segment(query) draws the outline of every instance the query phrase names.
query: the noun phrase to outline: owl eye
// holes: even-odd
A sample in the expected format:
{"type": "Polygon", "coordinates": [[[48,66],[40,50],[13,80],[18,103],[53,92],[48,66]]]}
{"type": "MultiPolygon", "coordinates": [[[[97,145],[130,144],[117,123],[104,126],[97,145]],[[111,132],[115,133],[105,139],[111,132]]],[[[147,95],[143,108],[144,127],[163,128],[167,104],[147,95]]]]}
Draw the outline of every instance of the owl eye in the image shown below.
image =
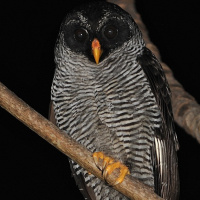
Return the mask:
{"type": "Polygon", "coordinates": [[[109,39],[113,39],[117,36],[118,32],[118,30],[115,26],[111,25],[110,25],[106,27],[104,31],[104,35],[109,39]]]}
{"type": "Polygon", "coordinates": [[[86,30],[82,28],[78,29],[77,28],[74,32],[74,37],[77,41],[82,42],[84,42],[86,39],[88,35],[88,34],[86,30]]]}

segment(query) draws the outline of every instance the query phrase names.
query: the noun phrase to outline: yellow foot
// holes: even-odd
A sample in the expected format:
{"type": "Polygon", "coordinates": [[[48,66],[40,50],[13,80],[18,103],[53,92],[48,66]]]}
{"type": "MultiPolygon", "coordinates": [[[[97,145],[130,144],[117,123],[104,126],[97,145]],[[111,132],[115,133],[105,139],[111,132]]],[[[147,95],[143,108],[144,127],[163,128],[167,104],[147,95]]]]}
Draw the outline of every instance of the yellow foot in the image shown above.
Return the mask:
{"type": "Polygon", "coordinates": [[[120,171],[119,177],[118,177],[112,185],[116,185],[122,182],[127,174],[130,174],[130,172],[127,166],[124,165],[118,161],[117,162],[113,159],[111,157],[105,156],[103,152],[97,152],[93,153],[93,156],[95,163],[99,169],[103,171],[103,176],[106,181],[107,176],[111,174],[115,169],[119,169],[120,171]],[[99,159],[103,160],[101,164],[99,159]]]}

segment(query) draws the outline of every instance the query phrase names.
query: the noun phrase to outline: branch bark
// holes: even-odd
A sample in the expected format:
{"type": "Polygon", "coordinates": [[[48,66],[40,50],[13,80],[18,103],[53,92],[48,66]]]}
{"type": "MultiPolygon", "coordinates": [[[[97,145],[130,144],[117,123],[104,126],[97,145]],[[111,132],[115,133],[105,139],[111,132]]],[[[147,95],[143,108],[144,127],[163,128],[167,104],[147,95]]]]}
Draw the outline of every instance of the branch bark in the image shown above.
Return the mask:
{"type": "Polygon", "coordinates": [[[140,16],[136,10],[135,5],[135,0],[108,0],[108,2],[114,3],[118,5],[128,12],[130,13],[142,32],[147,48],[149,48],[160,61],[161,64],[164,70],[172,93],[172,104],[174,116],[176,123],[181,127],[189,134],[196,138],[199,143],[200,143],[200,107],[199,105],[194,98],[190,94],[186,92],[180,83],[174,78],[173,73],[169,67],[163,62],[161,60],[159,51],[155,45],[151,42],[149,38],[148,33],[144,24],[142,21],[140,16]]]}
{"type": "MultiPolygon", "coordinates": [[[[64,135],[57,127],[41,115],[34,110],[7,88],[0,82],[0,106],[6,110],[15,117],[35,132],[40,136],[59,150],[79,164],[81,166],[94,175],[102,180],[103,180],[102,174],[100,170],[95,165],[92,157],[92,153],[68,136],[64,135]]],[[[120,184],[113,187],[131,199],[138,200],[161,200],[161,198],[155,194],[151,188],[141,183],[137,180],[132,178],[130,180],[130,176],[126,176],[124,181],[120,184]]],[[[108,178],[108,182],[112,183],[117,178],[118,174],[117,172],[111,174],[108,178]]]]}

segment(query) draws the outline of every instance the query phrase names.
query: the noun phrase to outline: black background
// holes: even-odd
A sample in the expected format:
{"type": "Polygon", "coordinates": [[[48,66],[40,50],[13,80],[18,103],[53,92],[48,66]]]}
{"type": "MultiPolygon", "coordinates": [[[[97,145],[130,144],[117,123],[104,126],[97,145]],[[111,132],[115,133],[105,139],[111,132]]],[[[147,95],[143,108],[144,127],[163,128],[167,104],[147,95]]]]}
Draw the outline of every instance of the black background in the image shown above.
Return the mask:
{"type": "MultiPolygon", "coordinates": [[[[54,46],[61,22],[68,11],[76,5],[83,1],[74,0],[71,2],[66,0],[46,1],[13,1],[1,1],[0,22],[0,48],[1,52],[0,69],[0,81],[13,91],[27,103],[44,116],[48,117],[48,109],[50,98],[50,89],[54,71],[54,46]]],[[[54,148],[1,108],[0,109],[0,161],[1,165],[0,178],[0,199],[7,199],[83,199],[76,186],[74,181],[71,177],[67,157],[54,148]]],[[[198,1],[191,0],[189,1],[171,0],[163,1],[153,0],[149,1],[141,0],[136,0],[137,8],[141,15],[144,22],[148,28],[151,39],[158,47],[161,53],[163,61],[169,65],[173,71],[175,76],[188,92],[194,96],[199,103],[200,101],[199,86],[200,81],[199,79],[200,25],[199,21],[200,17],[198,1]]],[[[199,199],[198,194],[200,183],[200,162],[199,160],[200,146],[192,137],[188,135],[180,128],[176,126],[178,136],[180,144],[180,151],[178,152],[181,184],[181,200],[186,199],[199,199]]]]}

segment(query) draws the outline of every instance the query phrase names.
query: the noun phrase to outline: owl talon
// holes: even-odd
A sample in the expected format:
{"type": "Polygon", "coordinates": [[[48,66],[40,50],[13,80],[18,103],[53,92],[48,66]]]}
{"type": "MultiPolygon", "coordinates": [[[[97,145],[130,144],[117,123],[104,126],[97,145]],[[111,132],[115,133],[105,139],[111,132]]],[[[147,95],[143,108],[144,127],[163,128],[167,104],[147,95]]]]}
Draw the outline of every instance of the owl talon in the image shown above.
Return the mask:
{"type": "Polygon", "coordinates": [[[130,174],[128,167],[127,167],[118,161],[119,162],[115,162],[111,157],[106,156],[101,152],[97,152],[93,153],[93,156],[95,163],[99,169],[103,171],[103,177],[106,181],[108,175],[110,175],[114,170],[118,168],[120,169],[120,173],[119,176],[114,183],[110,184],[112,185],[116,185],[122,182],[127,174],[130,174]],[[100,164],[99,161],[99,159],[103,160],[103,163],[100,164]]]}
{"type": "Polygon", "coordinates": [[[104,160],[104,154],[101,152],[94,152],[93,154],[93,158],[97,167],[101,170],[103,170],[104,163],[103,166],[99,164],[99,159],[104,160]]]}
{"type": "Polygon", "coordinates": [[[120,169],[120,173],[118,178],[116,179],[114,183],[110,184],[112,185],[113,185],[113,186],[118,184],[122,182],[123,182],[124,179],[127,174],[130,174],[130,172],[127,166],[126,166],[119,162],[115,162],[113,163],[108,165],[105,169],[103,175],[104,179],[116,169],[118,169],[116,168],[120,169]]]}
{"type": "Polygon", "coordinates": [[[103,169],[104,169],[109,165],[115,162],[114,161],[112,158],[111,158],[107,156],[105,156],[103,160],[103,169]]]}

